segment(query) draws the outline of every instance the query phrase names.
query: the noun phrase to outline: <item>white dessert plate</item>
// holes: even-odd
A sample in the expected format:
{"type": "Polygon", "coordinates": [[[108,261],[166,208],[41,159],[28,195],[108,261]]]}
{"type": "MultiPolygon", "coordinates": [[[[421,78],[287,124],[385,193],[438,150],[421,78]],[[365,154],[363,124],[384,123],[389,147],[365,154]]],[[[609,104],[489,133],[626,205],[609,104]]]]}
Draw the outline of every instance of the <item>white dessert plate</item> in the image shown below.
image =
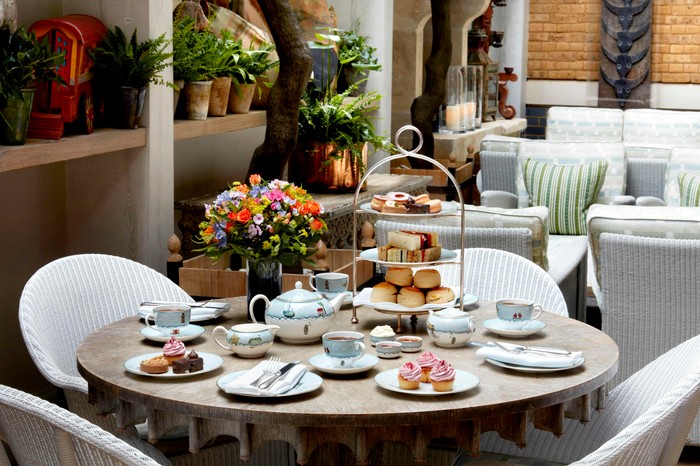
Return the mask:
{"type": "Polygon", "coordinates": [[[365,250],[360,253],[361,258],[383,265],[408,267],[419,266],[434,264],[441,262],[453,261],[457,256],[456,250],[442,249],[440,258],[436,261],[420,262],[396,262],[380,261],[378,257],[378,249],[375,248],[365,250]]]}
{"type": "MultiPolygon", "coordinates": [[[[384,302],[371,302],[371,297],[372,287],[365,287],[353,300],[354,306],[368,306],[380,311],[387,312],[413,313],[418,312],[425,312],[429,310],[438,310],[455,306],[455,299],[443,304],[427,304],[416,307],[407,307],[396,303],[384,302]]],[[[465,306],[477,302],[478,298],[472,295],[465,294],[465,306]]],[[[459,293],[459,287],[451,287],[456,297],[459,293]]]]}
{"type": "Polygon", "coordinates": [[[161,378],[179,378],[193,376],[210,372],[222,366],[224,361],[220,356],[214,354],[202,352],[197,352],[199,356],[203,359],[203,370],[191,373],[175,374],[172,371],[172,367],[169,367],[167,373],[155,374],[147,373],[140,370],[140,362],[143,360],[152,358],[163,354],[160,352],[154,352],[133,357],[124,362],[124,367],[126,371],[139,375],[161,378]]]}
{"type": "Polygon", "coordinates": [[[457,205],[453,202],[446,202],[444,201],[441,203],[442,207],[441,211],[432,213],[410,214],[402,214],[382,212],[376,210],[371,207],[370,203],[364,203],[360,205],[360,209],[364,212],[381,215],[392,216],[403,216],[412,218],[415,217],[434,217],[438,215],[452,213],[457,211],[457,205]]]}
{"type": "Polygon", "coordinates": [[[305,372],[295,387],[288,391],[274,396],[264,395],[257,395],[249,393],[244,393],[226,392],[225,386],[237,378],[245,374],[248,370],[243,370],[227,374],[219,378],[216,382],[218,387],[224,392],[249,397],[269,398],[284,397],[299,395],[305,393],[311,392],[317,389],[322,385],[323,379],[318,375],[309,371],[305,372]]]}
{"type": "Polygon", "coordinates": [[[367,371],[374,367],[378,362],[378,357],[371,354],[365,354],[351,366],[347,367],[339,367],[335,366],[332,360],[323,353],[320,353],[309,358],[308,361],[311,366],[322,372],[333,374],[353,374],[367,371]]]}
{"type": "Polygon", "coordinates": [[[543,367],[523,366],[504,362],[489,358],[484,359],[488,362],[493,365],[504,368],[522,372],[537,373],[557,372],[559,371],[572,369],[580,366],[584,364],[585,360],[582,356],[572,366],[558,367],[543,367]]]}
{"type": "Polygon", "coordinates": [[[521,329],[510,329],[504,328],[502,321],[496,317],[492,319],[489,319],[483,322],[483,326],[490,331],[504,337],[515,338],[523,338],[536,333],[540,331],[546,327],[546,325],[543,321],[535,320],[531,321],[521,329]]]}
{"type": "MultiPolygon", "coordinates": [[[[194,324],[191,324],[179,329],[179,333],[172,335],[172,336],[181,341],[189,341],[196,338],[205,332],[205,328],[194,324]]],[[[150,340],[158,342],[166,342],[170,340],[170,335],[166,336],[159,331],[149,326],[145,326],[140,331],[141,335],[150,340]]]]}
{"type": "Polygon", "coordinates": [[[436,396],[447,395],[464,392],[472,389],[478,386],[480,382],[479,378],[475,375],[465,371],[455,369],[456,375],[452,391],[440,392],[433,390],[431,383],[420,383],[419,389],[411,390],[399,388],[398,377],[399,368],[383,371],[375,376],[375,382],[381,387],[391,391],[420,396],[436,396]]]}

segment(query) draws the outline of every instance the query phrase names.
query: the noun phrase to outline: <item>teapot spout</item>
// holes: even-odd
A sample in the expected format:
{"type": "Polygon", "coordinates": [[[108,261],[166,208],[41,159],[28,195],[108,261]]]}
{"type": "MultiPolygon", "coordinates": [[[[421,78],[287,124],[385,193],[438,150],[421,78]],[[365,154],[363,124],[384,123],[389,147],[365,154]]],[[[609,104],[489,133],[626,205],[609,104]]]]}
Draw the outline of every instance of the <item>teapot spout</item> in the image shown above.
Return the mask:
{"type": "Polygon", "coordinates": [[[338,311],[339,312],[342,305],[346,297],[345,293],[341,293],[338,295],[329,301],[337,314],[338,311]]]}

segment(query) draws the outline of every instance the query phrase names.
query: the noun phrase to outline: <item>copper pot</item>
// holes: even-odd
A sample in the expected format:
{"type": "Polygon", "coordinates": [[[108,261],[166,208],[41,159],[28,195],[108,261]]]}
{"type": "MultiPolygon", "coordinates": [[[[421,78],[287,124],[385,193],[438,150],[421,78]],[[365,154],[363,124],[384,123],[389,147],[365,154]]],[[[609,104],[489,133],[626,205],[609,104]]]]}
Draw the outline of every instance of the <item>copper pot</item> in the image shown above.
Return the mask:
{"type": "MultiPolygon", "coordinates": [[[[353,157],[348,149],[334,155],[336,146],[332,143],[309,142],[311,143],[299,143],[292,154],[288,167],[289,180],[312,192],[322,193],[347,192],[354,192],[364,173],[368,162],[368,143],[361,143],[361,162],[353,157]]],[[[367,189],[364,185],[362,190],[367,189]]]]}

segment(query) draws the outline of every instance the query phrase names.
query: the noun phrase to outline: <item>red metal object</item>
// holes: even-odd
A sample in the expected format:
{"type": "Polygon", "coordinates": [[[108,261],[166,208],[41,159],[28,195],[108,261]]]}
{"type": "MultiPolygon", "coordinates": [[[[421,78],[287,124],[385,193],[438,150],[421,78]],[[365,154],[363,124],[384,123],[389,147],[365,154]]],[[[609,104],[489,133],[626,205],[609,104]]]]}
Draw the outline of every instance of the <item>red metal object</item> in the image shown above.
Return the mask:
{"type": "Polygon", "coordinates": [[[83,133],[90,134],[94,129],[94,117],[92,79],[92,61],[87,50],[96,46],[106,34],[107,28],[99,19],[86,15],[73,14],[56,18],[37,21],[30,26],[30,31],[34,32],[39,40],[48,37],[54,51],[65,53],[64,60],[58,67],[58,71],[68,85],[63,86],[57,83],[40,83],[36,93],[28,130],[28,137],[37,138],[60,139],[64,131],[64,124],[77,123],[83,133]]]}

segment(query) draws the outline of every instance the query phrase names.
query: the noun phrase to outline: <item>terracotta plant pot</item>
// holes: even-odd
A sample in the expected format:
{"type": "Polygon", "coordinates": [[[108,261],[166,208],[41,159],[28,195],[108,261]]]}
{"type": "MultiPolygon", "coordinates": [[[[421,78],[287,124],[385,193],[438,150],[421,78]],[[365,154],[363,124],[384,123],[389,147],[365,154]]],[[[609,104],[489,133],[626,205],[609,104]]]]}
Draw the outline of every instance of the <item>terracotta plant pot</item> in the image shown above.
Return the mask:
{"type": "Polygon", "coordinates": [[[208,116],[225,116],[227,112],[227,108],[231,89],[231,77],[218,77],[213,79],[210,92],[208,112],[208,116]]]}
{"type": "Polygon", "coordinates": [[[256,92],[257,84],[240,84],[233,82],[230,86],[230,91],[228,101],[228,112],[239,114],[244,114],[249,112],[253,98],[256,92]]]}
{"type": "Polygon", "coordinates": [[[12,97],[8,98],[7,106],[0,110],[0,128],[3,128],[0,132],[0,143],[4,145],[21,145],[25,144],[28,125],[32,107],[35,89],[22,89],[22,99],[12,97]]]}
{"type": "MultiPolygon", "coordinates": [[[[325,193],[354,192],[358,186],[368,162],[368,143],[362,144],[362,164],[352,157],[349,150],[343,151],[342,156],[338,158],[331,156],[335,149],[335,143],[312,143],[305,144],[298,144],[291,156],[288,166],[289,180],[312,192],[325,193]]],[[[362,186],[361,190],[366,190],[366,186],[362,186]]]]}
{"type": "Polygon", "coordinates": [[[186,83],[183,89],[185,100],[184,104],[185,110],[185,115],[187,119],[196,120],[204,120],[207,118],[212,81],[197,81],[186,83]]]}

